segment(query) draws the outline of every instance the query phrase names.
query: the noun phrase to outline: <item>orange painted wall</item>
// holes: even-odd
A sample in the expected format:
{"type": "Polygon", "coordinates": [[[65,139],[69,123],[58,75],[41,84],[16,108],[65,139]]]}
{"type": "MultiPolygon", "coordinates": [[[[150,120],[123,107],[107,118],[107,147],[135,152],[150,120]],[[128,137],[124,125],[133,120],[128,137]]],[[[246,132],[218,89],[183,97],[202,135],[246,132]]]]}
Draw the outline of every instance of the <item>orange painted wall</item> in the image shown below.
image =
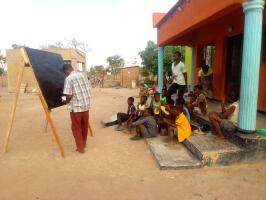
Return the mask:
{"type": "Polygon", "coordinates": [[[153,27],[156,27],[157,25],[162,19],[165,15],[165,13],[153,13],[153,27]]]}
{"type": "MultiPolygon", "coordinates": [[[[214,75],[214,98],[220,100],[225,97],[226,73],[227,38],[243,33],[244,27],[244,17],[243,10],[240,4],[239,4],[229,8],[225,11],[226,15],[219,13],[220,17],[214,19],[210,16],[201,26],[195,29],[180,35],[178,30],[187,26],[195,19],[187,19],[180,23],[181,16],[179,11],[171,17],[168,23],[168,27],[171,26],[173,28],[168,28],[168,32],[164,29],[163,25],[158,27],[158,42],[163,44],[164,42],[168,45],[185,45],[194,46],[196,49],[195,75],[194,73],[195,83],[199,82],[197,76],[200,65],[200,55],[199,48],[203,45],[214,43],[216,47],[214,66],[213,65],[214,75]],[[233,28],[232,32],[227,31],[229,27],[233,28]]],[[[261,65],[260,74],[259,88],[258,109],[266,112],[266,86],[265,82],[266,76],[266,63],[261,65]]],[[[195,9],[194,14],[197,10],[194,6],[198,5],[199,0],[195,0],[191,1],[191,5],[187,4],[192,8],[187,9],[191,12],[191,9],[195,9]]],[[[224,2],[234,2],[232,1],[226,0],[224,1],[216,1],[216,4],[220,5],[208,4],[214,6],[216,11],[224,2]]],[[[204,8],[205,14],[200,13],[199,18],[209,16],[208,9],[204,8]]],[[[191,18],[191,15],[184,10],[182,13],[182,17],[191,18]]],[[[265,31],[266,29],[266,10],[264,13],[264,17],[265,31]]],[[[208,0],[200,1],[205,5],[208,0]]],[[[209,9],[213,11],[213,8],[209,9]]]]}
{"type": "Polygon", "coordinates": [[[230,12],[236,8],[234,7],[239,7],[243,2],[245,0],[203,0],[205,1],[199,0],[191,0],[189,1],[184,1],[183,5],[181,5],[182,10],[180,11],[177,10],[167,17],[167,21],[162,20],[157,27],[158,27],[158,45],[163,46],[161,45],[166,45],[177,37],[180,37],[190,31],[197,28],[203,23],[207,23],[218,18],[221,16],[226,14],[226,12],[230,12]],[[208,18],[208,21],[204,20],[208,18]]]}
{"type": "MultiPolygon", "coordinates": [[[[196,47],[196,52],[195,75],[194,73],[195,83],[199,82],[197,76],[200,65],[200,61],[199,50],[201,46],[207,44],[214,43],[216,47],[214,66],[213,65],[214,75],[214,98],[219,100],[225,97],[226,65],[227,43],[227,38],[243,33],[244,25],[244,16],[243,11],[241,7],[232,13],[205,26],[204,26],[189,34],[188,34],[186,38],[194,38],[188,44],[188,40],[177,39],[174,43],[190,45],[196,47]],[[232,32],[228,32],[229,27],[233,28],[232,32]]],[[[258,109],[266,112],[266,85],[264,81],[266,77],[266,63],[262,63],[260,71],[259,93],[258,104],[258,109]]],[[[266,29],[266,12],[264,12],[264,25],[266,29]]]]}

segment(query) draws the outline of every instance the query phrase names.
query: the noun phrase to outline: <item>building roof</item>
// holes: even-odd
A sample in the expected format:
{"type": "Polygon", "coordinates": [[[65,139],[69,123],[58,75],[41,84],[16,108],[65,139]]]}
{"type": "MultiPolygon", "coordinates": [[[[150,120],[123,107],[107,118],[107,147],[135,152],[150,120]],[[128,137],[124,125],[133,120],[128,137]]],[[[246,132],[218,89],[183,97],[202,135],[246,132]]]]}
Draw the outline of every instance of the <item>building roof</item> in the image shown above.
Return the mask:
{"type": "Polygon", "coordinates": [[[179,0],[167,13],[163,13],[163,15],[160,20],[155,24],[157,25],[153,27],[157,27],[161,25],[160,24],[167,20],[172,14],[174,12],[180,8],[180,7],[185,0],[179,0]]]}

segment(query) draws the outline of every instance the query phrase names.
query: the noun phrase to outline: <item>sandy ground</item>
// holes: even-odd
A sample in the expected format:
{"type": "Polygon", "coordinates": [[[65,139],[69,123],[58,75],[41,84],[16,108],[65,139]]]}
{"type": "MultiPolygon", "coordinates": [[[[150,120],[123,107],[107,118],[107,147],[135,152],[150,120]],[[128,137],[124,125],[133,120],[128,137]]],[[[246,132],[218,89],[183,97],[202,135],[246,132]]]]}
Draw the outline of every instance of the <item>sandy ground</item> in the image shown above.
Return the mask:
{"type": "Polygon", "coordinates": [[[66,153],[66,158],[61,158],[50,131],[43,133],[44,121],[44,115],[37,96],[32,94],[23,94],[19,100],[18,107],[10,144],[9,151],[6,155],[2,153],[3,140],[5,135],[13,96],[0,91],[0,192],[0,200],[35,200],[39,199],[44,200],[48,199],[65,200],[82,199],[138,200],[161,199],[165,200],[182,199],[191,199],[232,200],[237,199],[246,200],[266,200],[266,163],[257,163],[250,165],[245,164],[227,167],[216,167],[193,170],[169,171],[160,171],[144,141],[133,142],[129,140],[129,136],[115,131],[111,128],[102,129],[99,124],[100,119],[106,119],[113,114],[126,109],[124,103],[128,95],[137,96],[138,90],[120,89],[94,89],[93,93],[92,106],[90,113],[92,126],[96,137],[89,137],[87,151],[83,156],[74,151],[74,141],[70,129],[70,123],[69,114],[64,106],[51,112],[54,120],[55,120],[60,137],[64,145],[66,153]]]}

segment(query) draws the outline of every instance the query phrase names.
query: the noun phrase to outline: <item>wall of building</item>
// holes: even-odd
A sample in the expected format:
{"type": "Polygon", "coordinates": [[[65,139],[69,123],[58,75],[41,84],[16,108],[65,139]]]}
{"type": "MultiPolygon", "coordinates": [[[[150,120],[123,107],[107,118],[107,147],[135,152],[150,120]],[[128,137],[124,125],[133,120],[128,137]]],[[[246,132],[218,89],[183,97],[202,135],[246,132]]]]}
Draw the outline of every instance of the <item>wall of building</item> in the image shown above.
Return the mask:
{"type": "Polygon", "coordinates": [[[121,69],[121,85],[122,87],[126,87],[131,88],[132,86],[132,81],[137,81],[135,82],[139,81],[140,71],[139,67],[127,67],[129,68],[125,68],[121,69]]]}
{"type": "MultiPolygon", "coordinates": [[[[20,49],[14,49],[10,50],[6,50],[7,61],[8,75],[8,91],[10,92],[14,92],[17,84],[17,79],[19,72],[20,68],[24,66],[24,64],[20,49]]],[[[86,56],[84,57],[83,53],[75,50],[76,49],[68,49],[53,48],[49,49],[45,49],[45,51],[60,54],[64,60],[70,60],[73,65],[73,66],[76,70],[78,66],[77,62],[84,63],[84,65],[86,65],[86,56]]],[[[36,87],[37,89],[35,78],[32,69],[33,68],[27,67],[24,69],[24,73],[22,83],[26,83],[27,85],[27,92],[31,92],[36,91],[36,87]]],[[[83,68],[86,69],[85,67],[83,68]]]]}
{"type": "MultiPolygon", "coordinates": [[[[214,87],[214,98],[219,100],[225,97],[226,74],[227,44],[227,39],[233,36],[235,36],[243,33],[244,27],[244,16],[242,8],[240,8],[232,13],[224,17],[198,29],[192,33],[194,37],[193,45],[196,47],[196,62],[194,78],[196,83],[198,82],[198,71],[200,68],[201,62],[199,48],[203,45],[214,43],[216,52],[215,53],[215,59],[213,68],[214,72],[214,81],[213,79],[214,87]],[[232,31],[229,31],[231,27],[232,31]]],[[[266,85],[264,81],[266,77],[266,63],[262,63],[260,70],[259,96],[258,101],[258,109],[266,112],[266,85]]],[[[266,28],[266,15],[264,11],[264,25],[266,28]]]]}
{"type": "MultiPolygon", "coordinates": [[[[19,48],[14,50],[8,50],[6,51],[7,63],[8,68],[7,66],[8,72],[7,70],[8,76],[8,91],[11,92],[15,92],[15,91],[17,84],[18,76],[21,68],[24,67],[24,61],[19,48]]],[[[34,75],[31,67],[25,67],[23,76],[22,83],[26,83],[27,85],[27,92],[31,92],[37,89],[37,84],[35,80],[35,76],[34,75]]]]}

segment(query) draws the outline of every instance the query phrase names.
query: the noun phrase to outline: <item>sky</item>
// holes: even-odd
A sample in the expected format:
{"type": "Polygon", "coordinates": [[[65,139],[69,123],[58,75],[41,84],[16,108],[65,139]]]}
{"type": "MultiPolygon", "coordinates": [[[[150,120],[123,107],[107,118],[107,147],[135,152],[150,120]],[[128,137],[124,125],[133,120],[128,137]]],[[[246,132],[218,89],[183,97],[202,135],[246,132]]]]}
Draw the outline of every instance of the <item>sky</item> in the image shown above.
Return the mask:
{"type": "Polygon", "coordinates": [[[126,61],[126,65],[131,65],[132,61],[138,56],[138,52],[144,49],[148,40],[156,41],[156,30],[152,26],[152,12],[167,12],[178,0],[1,0],[0,15],[1,22],[0,35],[0,49],[2,52],[6,49],[10,49],[12,44],[25,44],[30,47],[38,49],[41,45],[52,44],[58,41],[62,41],[66,38],[75,38],[79,41],[87,43],[91,50],[87,55],[87,62],[88,66],[101,65],[106,65],[106,57],[119,53],[126,61]]]}

